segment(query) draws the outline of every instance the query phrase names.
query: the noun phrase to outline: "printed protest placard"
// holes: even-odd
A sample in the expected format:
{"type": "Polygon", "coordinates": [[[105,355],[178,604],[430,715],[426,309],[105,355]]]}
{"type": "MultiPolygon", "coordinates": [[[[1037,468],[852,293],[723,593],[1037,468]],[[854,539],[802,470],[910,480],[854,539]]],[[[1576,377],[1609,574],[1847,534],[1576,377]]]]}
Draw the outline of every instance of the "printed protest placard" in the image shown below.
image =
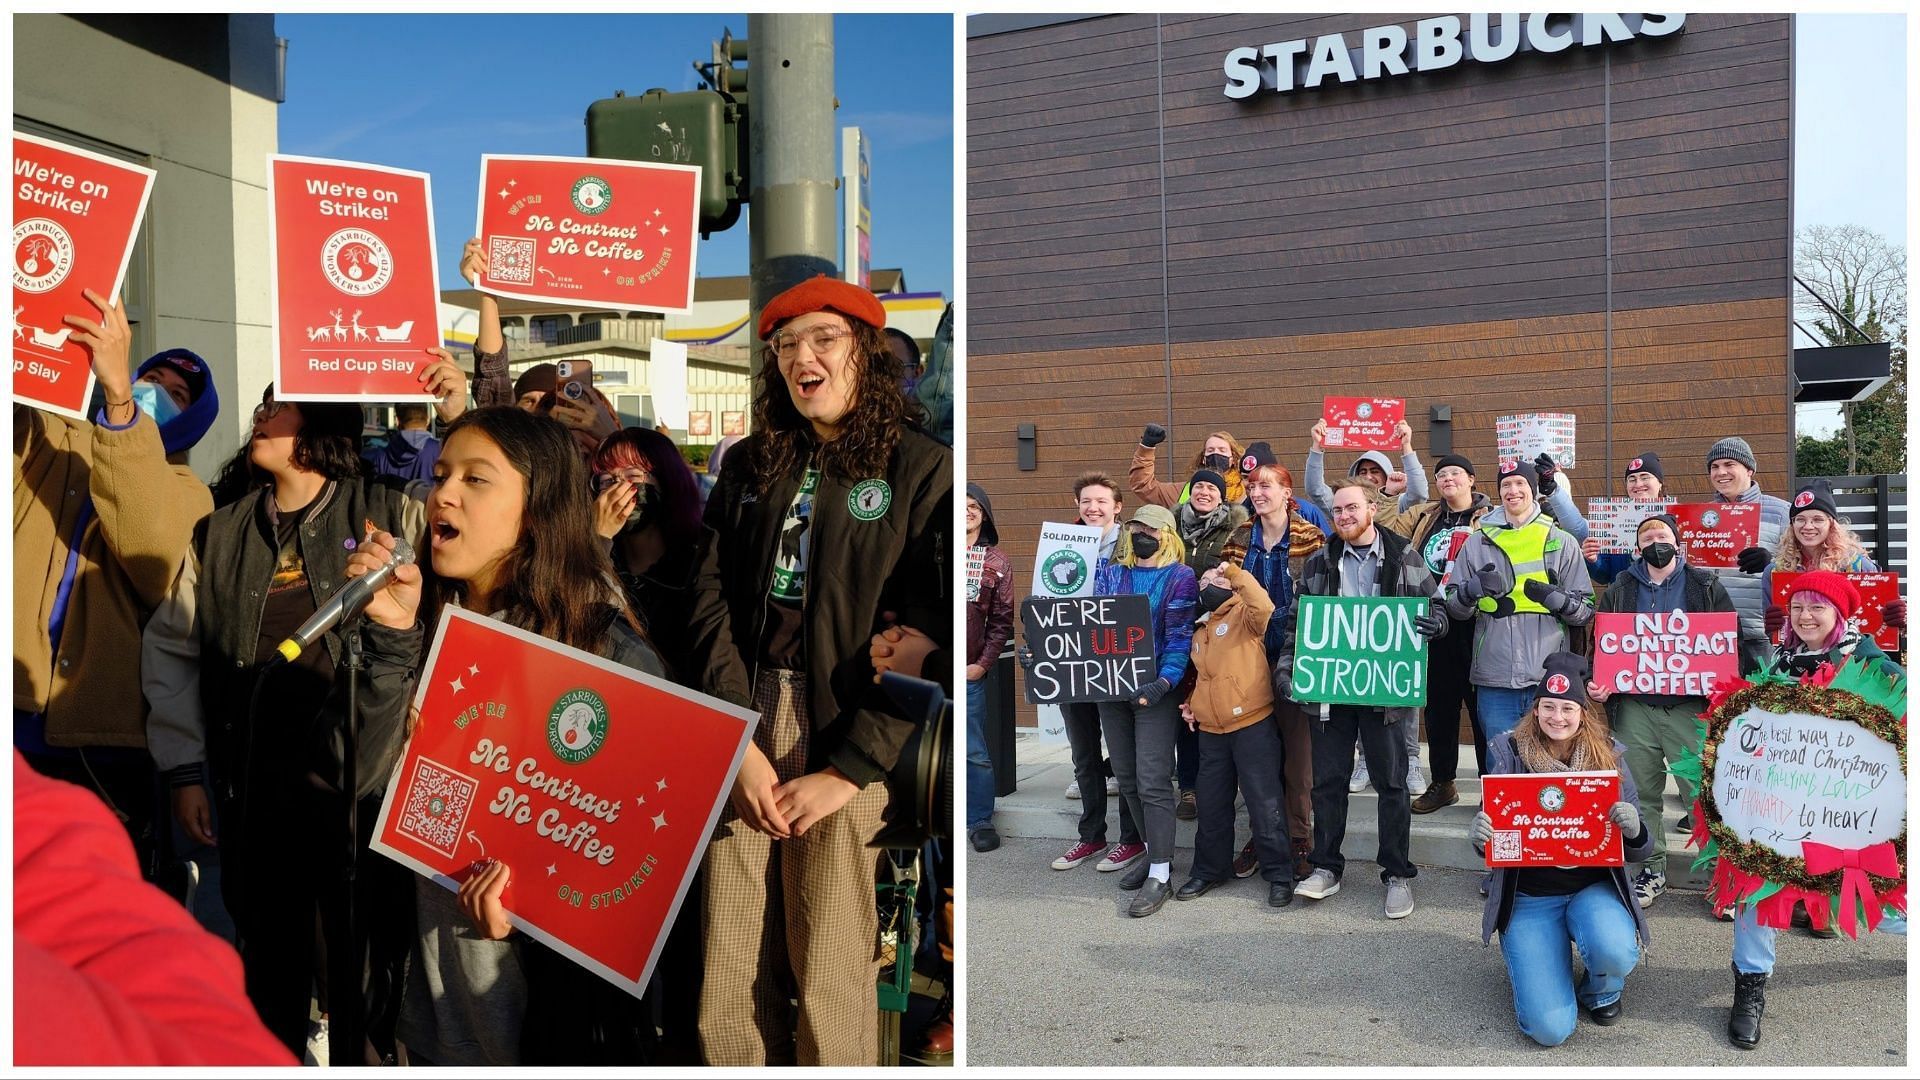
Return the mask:
{"type": "MultiPolygon", "coordinates": [[[[1860,612],[1847,613],[1854,628],[1863,634],[1870,635],[1880,647],[1891,655],[1900,649],[1900,629],[1885,624],[1884,611],[1885,606],[1901,597],[1898,575],[1890,573],[1844,573],[1845,577],[1860,591],[1863,603],[1860,612]]],[[[1788,608],[1795,581],[1801,576],[1801,572],[1775,570],[1772,574],[1773,603],[1784,610],[1788,608]]]]}
{"type": "Polygon", "coordinates": [[[1058,598],[1030,597],[1022,601],[1021,613],[1026,643],[1035,657],[1025,680],[1027,702],[1037,704],[1128,700],[1157,677],[1148,598],[1141,595],[1058,598]]]}
{"type": "Polygon", "coordinates": [[[427,174],[361,163],[276,155],[269,159],[268,196],[275,397],[293,401],[433,401],[416,375],[434,359],[424,350],[441,344],[429,178],[427,174]]]}
{"type": "Polygon", "coordinates": [[[1718,746],[1712,777],[1712,796],[1720,817],[1741,841],[1756,842],[1790,858],[1803,857],[1806,843],[1852,852],[1903,836],[1906,825],[1906,781],[1898,748],[1854,722],[1794,711],[1772,712],[1755,706],[1734,719],[1718,746]]]}
{"type": "Polygon", "coordinates": [[[1675,504],[1675,500],[1667,499],[1649,502],[1639,501],[1627,498],[1597,497],[1590,500],[1587,518],[1591,536],[1600,539],[1600,553],[1629,554],[1635,553],[1636,528],[1647,518],[1667,511],[1675,504]]]}
{"type": "Polygon", "coordinates": [[[576,157],[483,155],[476,231],[488,256],[488,272],[479,278],[478,288],[497,296],[575,305],[684,314],[692,309],[698,234],[696,228],[701,169],[697,166],[576,157]]]}
{"type": "Polygon", "coordinates": [[[746,432],[746,415],[744,411],[722,411],[722,436],[744,436],[746,432]]]}
{"type": "Polygon", "coordinates": [[[1680,527],[1679,543],[1688,563],[1699,568],[1732,568],[1737,566],[1739,552],[1758,543],[1761,509],[1757,504],[1701,503],[1697,504],[1678,504],[1668,508],[1680,527]]]}
{"type": "Polygon", "coordinates": [[[1405,400],[1396,398],[1345,397],[1328,396],[1323,399],[1323,419],[1326,424],[1324,442],[1327,449],[1399,451],[1399,444],[1394,432],[1405,415],[1405,400]]]}
{"type": "Polygon", "coordinates": [[[1560,413],[1535,413],[1496,417],[1496,442],[1498,458],[1515,459],[1531,462],[1541,453],[1548,453],[1561,468],[1571,470],[1575,464],[1576,415],[1560,413]]]}
{"type": "Polygon", "coordinates": [[[1103,530],[1097,527],[1043,522],[1036,551],[1032,593],[1037,596],[1055,598],[1091,595],[1103,530]]]}
{"type": "Polygon", "coordinates": [[[1719,680],[1739,677],[1738,615],[1734,612],[1689,613],[1677,611],[1647,614],[1597,613],[1594,624],[1595,644],[1594,681],[1618,693],[1708,697],[1719,680]]]}
{"type": "Polygon", "coordinates": [[[1512,774],[1491,774],[1483,778],[1483,805],[1493,821],[1493,836],[1486,851],[1488,866],[1534,867],[1543,866],[1622,866],[1624,861],[1623,838],[1607,813],[1620,799],[1620,783],[1616,771],[1512,774]]]}
{"type": "Polygon", "coordinates": [[[13,137],[15,187],[13,206],[13,393],[16,401],[82,421],[94,387],[91,350],[70,338],[74,329],[63,321],[69,314],[102,323],[103,313],[83,295],[89,288],[112,305],[118,298],[155,177],[153,170],[16,131],[13,137]]]}
{"type": "Polygon", "coordinates": [[[517,928],[637,997],[641,994],[718,820],[755,725],[756,714],[492,620],[449,606],[437,629],[415,700],[420,722],[396,767],[378,819],[373,847],[448,889],[456,889],[485,857],[504,861],[511,876],[503,900],[517,928]]]}
{"type": "Polygon", "coordinates": [[[975,545],[968,548],[966,554],[966,567],[967,601],[971,603],[977,600],[982,587],[986,549],[984,545],[975,545]]]}
{"type": "Polygon", "coordinates": [[[1295,701],[1394,707],[1424,707],[1427,695],[1428,642],[1415,630],[1415,621],[1429,610],[1429,601],[1416,597],[1336,597],[1300,596],[1296,602],[1298,609],[1291,694],[1295,701]]]}

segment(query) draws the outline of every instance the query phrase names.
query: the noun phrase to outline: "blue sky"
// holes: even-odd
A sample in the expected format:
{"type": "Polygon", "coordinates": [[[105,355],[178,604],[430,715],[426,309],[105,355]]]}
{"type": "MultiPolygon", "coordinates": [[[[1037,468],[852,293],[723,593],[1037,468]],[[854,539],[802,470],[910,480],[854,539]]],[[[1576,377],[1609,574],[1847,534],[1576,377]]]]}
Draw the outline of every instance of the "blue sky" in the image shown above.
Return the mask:
{"type": "MultiPolygon", "coordinates": [[[[465,286],[456,273],[460,250],[473,229],[480,157],[484,154],[584,155],[586,106],[621,89],[633,95],[655,86],[676,92],[700,85],[691,61],[705,60],[724,29],[746,38],[747,15],[644,16],[444,15],[281,15],[275,17],[278,36],[288,39],[286,99],[278,114],[281,153],[355,160],[428,172],[432,175],[441,284],[448,288],[465,286]]],[[[952,296],[954,279],[953,35],[951,15],[842,15],[835,16],[837,125],[862,127],[870,141],[873,267],[905,269],[908,288],[952,296]]],[[[698,258],[701,276],[747,274],[750,207],[737,225],[704,241],[698,258]]]]}

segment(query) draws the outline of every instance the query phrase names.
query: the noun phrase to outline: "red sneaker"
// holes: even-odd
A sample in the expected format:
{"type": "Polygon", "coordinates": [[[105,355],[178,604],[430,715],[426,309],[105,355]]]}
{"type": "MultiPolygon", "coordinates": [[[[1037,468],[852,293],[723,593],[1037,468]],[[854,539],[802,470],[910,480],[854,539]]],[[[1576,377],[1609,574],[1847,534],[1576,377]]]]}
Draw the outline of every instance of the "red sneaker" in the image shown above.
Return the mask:
{"type": "Polygon", "coordinates": [[[1061,856],[1055,859],[1051,864],[1053,869],[1062,871],[1074,868],[1105,850],[1105,843],[1092,843],[1082,842],[1074,845],[1061,856]]]}
{"type": "Polygon", "coordinates": [[[1097,866],[1097,870],[1104,872],[1112,872],[1125,869],[1133,865],[1145,855],[1147,849],[1144,843],[1129,844],[1123,843],[1114,846],[1097,866]]]}

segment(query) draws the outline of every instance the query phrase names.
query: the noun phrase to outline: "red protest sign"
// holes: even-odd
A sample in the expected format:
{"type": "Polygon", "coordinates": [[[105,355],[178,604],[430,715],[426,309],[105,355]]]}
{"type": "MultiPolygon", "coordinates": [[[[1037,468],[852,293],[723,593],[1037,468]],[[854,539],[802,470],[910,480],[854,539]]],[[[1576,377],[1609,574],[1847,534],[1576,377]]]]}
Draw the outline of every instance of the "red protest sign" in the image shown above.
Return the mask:
{"type": "Polygon", "coordinates": [[[452,890],[487,856],[507,864],[512,878],[503,899],[516,927],[637,997],[641,994],[706,847],[756,722],[755,714],[487,618],[449,607],[440,622],[415,702],[420,722],[394,772],[376,827],[374,848],[452,890]]]}
{"type": "MultiPolygon", "coordinates": [[[[1900,644],[1900,629],[1885,625],[1884,610],[1886,605],[1900,598],[1899,576],[1891,573],[1864,573],[1850,572],[1842,575],[1856,586],[1862,597],[1862,608],[1857,612],[1845,613],[1860,633],[1870,635],[1882,649],[1890,654],[1897,652],[1900,644]]],[[[1788,608],[1795,581],[1802,576],[1802,572],[1776,571],[1772,573],[1772,603],[1784,609],[1788,608]]]]}
{"type": "Polygon", "coordinates": [[[1702,568],[1731,568],[1736,567],[1738,552],[1757,545],[1760,522],[1760,507],[1756,504],[1702,503],[1698,504],[1678,504],[1668,508],[1680,527],[1679,544],[1689,564],[1702,568]]]}
{"type": "Polygon", "coordinates": [[[1618,773],[1606,772],[1494,774],[1483,777],[1483,806],[1493,821],[1493,836],[1486,851],[1488,866],[1534,867],[1545,866],[1623,866],[1623,838],[1607,813],[1621,798],[1618,773]]]}
{"type": "Polygon", "coordinates": [[[277,399],[300,401],[432,401],[416,376],[433,359],[424,350],[441,343],[429,179],[427,174],[359,163],[277,155],[270,158],[268,188],[275,394],[277,399]]]}
{"type": "Polygon", "coordinates": [[[19,402],[82,421],[94,384],[91,349],[70,339],[74,329],[63,321],[70,314],[101,323],[103,313],[83,296],[89,288],[112,304],[118,299],[133,246],[153,185],[153,170],[18,132],[13,137],[15,186],[13,208],[14,307],[13,322],[14,398],[19,402]]]}
{"type": "Polygon", "coordinates": [[[1323,400],[1323,419],[1326,425],[1324,440],[1327,449],[1398,451],[1399,442],[1395,435],[1396,426],[1405,418],[1405,399],[1327,396],[1323,400]]]}
{"type": "Polygon", "coordinates": [[[691,310],[694,289],[700,168],[695,166],[585,158],[483,155],[477,227],[490,266],[477,285],[493,295],[568,304],[685,314],[691,310]]]}
{"type": "Polygon", "coordinates": [[[1595,646],[1594,681],[1618,693],[1707,697],[1719,680],[1739,677],[1739,647],[1738,614],[1733,612],[1690,613],[1677,611],[1647,614],[1601,613],[1594,617],[1595,646]]]}

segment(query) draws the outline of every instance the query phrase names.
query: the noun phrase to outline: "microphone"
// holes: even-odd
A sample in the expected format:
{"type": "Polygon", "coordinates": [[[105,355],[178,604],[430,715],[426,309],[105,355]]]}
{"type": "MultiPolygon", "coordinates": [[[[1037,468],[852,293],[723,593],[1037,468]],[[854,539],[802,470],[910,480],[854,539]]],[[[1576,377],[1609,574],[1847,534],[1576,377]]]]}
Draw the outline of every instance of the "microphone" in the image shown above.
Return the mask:
{"type": "Polygon", "coordinates": [[[399,566],[416,562],[416,552],[405,539],[395,536],[393,556],[385,563],[360,577],[352,579],[321,607],[290,637],[277,646],[277,652],[288,662],[294,661],[329,629],[362,613],[377,592],[386,585],[399,566]]]}

